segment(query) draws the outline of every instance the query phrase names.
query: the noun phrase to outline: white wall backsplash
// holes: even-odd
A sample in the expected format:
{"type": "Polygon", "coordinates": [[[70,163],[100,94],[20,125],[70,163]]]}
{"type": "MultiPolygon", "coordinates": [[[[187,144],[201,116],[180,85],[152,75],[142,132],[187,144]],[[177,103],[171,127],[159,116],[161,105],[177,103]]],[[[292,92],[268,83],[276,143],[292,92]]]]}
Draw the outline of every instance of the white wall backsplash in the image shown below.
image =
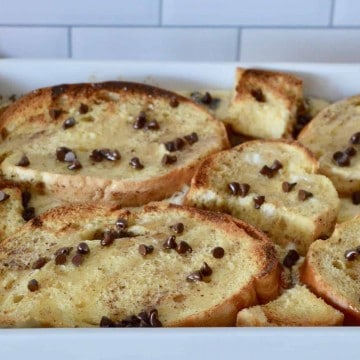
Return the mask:
{"type": "Polygon", "coordinates": [[[36,58],[117,59],[133,60],[216,61],[287,61],[360,62],[360,1],[356,0],[155,0],[62,0],[61,2],[52,0],[0,0],[0,58],[13,58],[17,57],[36,58]]]}

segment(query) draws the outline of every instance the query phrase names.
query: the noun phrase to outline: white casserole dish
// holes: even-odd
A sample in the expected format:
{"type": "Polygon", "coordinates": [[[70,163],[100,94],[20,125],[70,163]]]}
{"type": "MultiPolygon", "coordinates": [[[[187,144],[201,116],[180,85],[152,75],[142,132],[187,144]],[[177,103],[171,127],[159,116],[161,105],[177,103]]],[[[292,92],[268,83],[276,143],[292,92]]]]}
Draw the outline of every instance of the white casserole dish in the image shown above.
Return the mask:
{"type": "MultiPolygon", "coordinates": [[[[183,359],[228,359],[232,358],[269,359],[287,358],[292,360],[301,359],[316,359],[326,357],[327,360],[358,355],[360,328],[263,328],[133,329],[0,329],[0,359],[46,359],[61,360],[70,358],[103,359],[157,359],[168,358],[172,360],[183,359]]],[[[287,71],[299,75],[304,81],[306,95],[332,100],[360,93],[360,64],[300,64],[278,63],[245,64],[229,63],[186,63],[92,62],[61,60],[0,60],[0,95],[22,94],[35,88],[63,83],[114,80],[124,80],[144,82],[175,90],[230,89],[233,85],[235,67],[238,65],[287,71]]]]}

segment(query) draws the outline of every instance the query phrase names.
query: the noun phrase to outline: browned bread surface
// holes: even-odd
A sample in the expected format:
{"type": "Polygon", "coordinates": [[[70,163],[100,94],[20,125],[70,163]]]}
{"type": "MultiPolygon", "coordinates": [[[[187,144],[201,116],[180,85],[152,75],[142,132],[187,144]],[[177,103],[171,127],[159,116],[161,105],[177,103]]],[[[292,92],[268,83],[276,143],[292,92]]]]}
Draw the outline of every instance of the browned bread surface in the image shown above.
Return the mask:
{"type": "Polygon", "coordinates": [[[156,308],[163,326],[222,326],[235,325],[236,314],[242,308],[269,301],[277,296],[279,291],[279,268],[274,248],[265,236],[250,226],[239,221],[235,222],[228,215],[203,211],[179,206],[154,204],[133,212],[92,205],[74,205],[70,207],[58,207],[30,221],[16,235],[9,238],[0,245],[0,327],[13,327],[47,326],[51,327],[98,326],[103,315],[115,321],[120,321],[145,309],[156,308]],[[101,246],[102,232],[111,229],[115,230],[114,225],[118,218],[125,219],[128,225],[122,232],[117,228],[118,236],[109,246],[101,246]],[[164,249],[164,243],[170,235],[175,235],[177,245],[186,242],[193,250],[182,253],[179,249],[164,249]],[[212,270],[212,274],[204,275],[203,281],[187,281],[187,277],[202,268],[205,261],[212,270]],[[77,247],[80,242],[86,243],[91,251],[82,258],[83,262],[76,267],[73,259],[77,252],[77,247]],[[62,264],[56,264],[55,252],[64,247],[72,248],[62,264]],[[35,279],[39,287],[33,291],[28,290],[28,282],[35,279]],[[224,251],[223,257],[213,255],[213,249],[220,246],[224,251]],[[140,245],[152,246],[153,250],[146,254],[140,251],[140,245]],[[170,227],[181,222],[184,230],[176,233],[170,227]],[[39,259],[46,259],[44,266],[33,269],[39,259]]]}
{"type": "Polygon", "coordinates": [[[0,131],[5,140],[1,148],[2,165],[1,170],[6,178],[22,182],[40,183],[44,184],[46,192],[66,201],[100,201],[118,203],[128,206],[144,204],[152,200],[160,200],[181,189],[184,184],[189,183],[197,165],[206,156],[227,147],[228,141],[224,125],[207,112],[203,107],[179,95],[147,85],[124,82],[106,82],[108,83],[63,85],[37,90],[23,97],[7,109],[0,118],[0,131]],[[70,162],[60,161],[55,152],[60,146],[73,150],[82,167],[69,170],[70,162]],[[30,164],[26,166],[17,165],[24,154],[28,157],[30,164]],[[98,152],[91,157],[93,150],[105,150],[104,154],[98,152]],[[114,155],[115,149],[120,153],[114,155]]]}

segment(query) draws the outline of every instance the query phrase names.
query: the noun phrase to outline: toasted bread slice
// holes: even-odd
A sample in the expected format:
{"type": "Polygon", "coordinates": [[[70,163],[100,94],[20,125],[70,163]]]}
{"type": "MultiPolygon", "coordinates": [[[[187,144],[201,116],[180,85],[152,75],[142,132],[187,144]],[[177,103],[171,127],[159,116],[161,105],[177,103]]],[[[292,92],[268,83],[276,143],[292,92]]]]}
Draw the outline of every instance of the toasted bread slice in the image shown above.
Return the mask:
{"type": "Polygon", "coordinates": [[[350,195],[354,192],[360,190],[360,153],[356,154],[360,149],[358,144],[360,143],[359,123],[360,113],[360,95],[342,100],[331,105],[322,110],[303,130],[298,137],[299,141],[311,150],[319,161],[320,171],[331,179],[339,193],[342,195],[350,195]]]}
{"type": "Polygon", "coordinates": [[[275,298],[279,292],[279,268],[274,248],[266,236],[245,223],[234,222],[230,216],[173,205],[152,204],[135,212],[91,205],[75,205],[71,207],[58,207],[30,221],[16,235],[5,240],[0,246],[0,327],[44,326],[53,327],[98,326],[103,316],[118,324],[130,315],[139,314],[143,309],[157,308],[158,318],[164,326],[218,326],[235,325],[236,315],[240,309],[275,298]],[[90,251],[86,254],[79,255],[78,243],[86,243],[90,251]],[[175,240],[167,239],[174,234],[175,240]]]}
{"type": "Polygon", "coordinates": [[[350,324],[360,324],[360,242],[359,234],[360,228],[360,218],[358,216],[337,226],[332,237],[325,241],[319,240],[314,242],[310,247],[305,260],[301,273],[301,280],[310,287],[312,291],[345,314],[345,323],[350,324]]]}
{"type": "Polygon", "coordinates": [[[234,93],[229,110],[229,119],[227,120],[234,130],[240,133],[258,138],[274,139],[281,138],[292,138],[292,130],[295,124],[297,111],[303,100],[302,85],[302,80],[290,74],[265,70],[237,68],[234,93]]]}
{"type": "Polygon", "coordinates": [[[4,239],[15,233],[26,222],[23,218],[23,213],[24,209],[22,199],[22,191],[19,186],[15,184],[7,182],[0,182],[0,242],[4,239]]]}
{"type": "Polygon", "coordinates": [[[43,183],[46,192],[66,201],[100,201],[117,203],[127,206],[139,205],[154,200],[159,200],[169,196],[189,182],[199,161],[209,154],[225,148],[229,145],[224,125],[207,112],[203,107],[186,98],[167,91],[146,85],[122,82],[107,82],[109,83],[65,85],[37,90],[22,98],[6,110],[0,120],[0,131],[5,134],[6,140],[2,146],[2,159],[1,170],[6,178],[22,182],[43,183]],[[62,154],[55,153],[59,147],[65,147],[62,154]],[[25,154],[29,161],[21,162],[25,154]],[[71,150],[70,157],[63,158],[71,150]]]}
{"type": "Polygon", "coordinates": [[[341,312],[333,308],[308,290],[305,286],[298,285],[283,292],[278,298],[264,305],[259,305],[242,310],[238,313],[237,320],[237,326],[325,326],[342,325],[344,316],[341,312]]]}
{"type": "Polygon", "coordinates": [[[192,180],[190,190],[186,196],[185,203],[202,208],[226,212],[257,227],[268,234],[279,245],[284,246],[293,242],[299,254],[305,254],[307,249],[311,242],[323,235],[330,235],[335,224],[339,203],[337,192],[329,179],[322,175],[317,174],[317,162],[310,152],[298,143],[282,141],[267,141],[255,140],[243,144],[232,149],[215,154],[203,161],[192,180]],[[288,184],[286,192],[283,188],[284,182],[288,184]],[[248,187],[242,190],[241,186],[248,187]]]}

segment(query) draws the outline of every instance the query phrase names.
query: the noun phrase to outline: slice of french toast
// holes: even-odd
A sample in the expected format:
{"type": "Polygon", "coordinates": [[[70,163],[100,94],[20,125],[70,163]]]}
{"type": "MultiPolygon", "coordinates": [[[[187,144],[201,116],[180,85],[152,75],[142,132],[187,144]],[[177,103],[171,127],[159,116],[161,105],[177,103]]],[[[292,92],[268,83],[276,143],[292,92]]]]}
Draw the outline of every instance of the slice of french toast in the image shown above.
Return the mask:
{"type": "Polygon", "coordinates": [[[37,90],[23,97],[9,107],[0,117],[0,131],[4,139],[1,148],[1,170],[5,178],[34,184],[43,184],[45,192],[66,201],[83,201],[110,202],[127,206],[141,205],[153,200],[164,199],[188,184],[199,162],[208,155],[229,146],[225,126],[201,106],[182,96],[148,85],[125,82],[106,82],[108,83],[63,85],[37,90]]]}
{"type": "Polygon", "coordinates": [[[93,205],[75,205],[68,207],[57,207],[33,219],[0,245],[0,327],[32,327],[151,326],[220,326],[235,325],[237,313],[240,309],[269,301],[279,294],[280,269],[273,246],[266,236],[249,225],[238,221],[234,222],[230,216],[176,205],[167,205],[154,203],[136,211],[123,210],[93,205]]]}
{"type": "Polygon", "coordinates": [[[305,254],[309,245],[316,239],[322,236],[331,234],[335,225],[339,204],[339,199],[335,188],[327,177],[317,174],[317,161],[308,150],[296,142],[285,141],[255,140],[210,156],[202,162],[192,180],[190,189],[186,196],[185,204],[207,209],[226,212],[257,227],[268,234],[270,238],[280,245],[285,247],[292,242],[301,255],[305,254]]]}

